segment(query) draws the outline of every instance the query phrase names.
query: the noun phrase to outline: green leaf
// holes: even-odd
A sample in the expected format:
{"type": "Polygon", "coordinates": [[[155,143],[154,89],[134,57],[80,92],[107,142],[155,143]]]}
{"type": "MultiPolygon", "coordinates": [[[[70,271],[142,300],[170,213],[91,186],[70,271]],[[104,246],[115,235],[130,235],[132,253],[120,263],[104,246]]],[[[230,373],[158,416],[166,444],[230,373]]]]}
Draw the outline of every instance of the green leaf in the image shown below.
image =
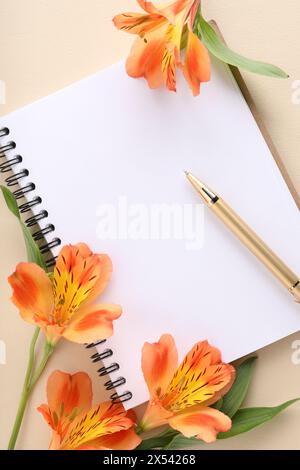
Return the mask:
{"type": "Polygon", "coordinates": [[[172,429],[168,429],[168,430],[158,435],[151,438],[145,439],[141,442],[141,444],[135,449],[138,450],[145,450],[156,449],[160,449],[164,448],[169,445],[173,438],[179,434],[178,432],[172,429]]]}
{"type": "Polygon", "coordinates": [[[6,203],[8,208],[17,218],[20,224],[22,231],[26,247],[27,254],[27,258],[28,262],[33,262],[39,265],[43,269],[47,272],[47,268],[40,251],[38,246],[34,240],[29,229],[23,222],[21,219],[20,214],[18,207],[17,202],[12,192],[7,188],[3,186],[0,186],[2,192],[6,203]]]}
{"type": "MultiPolygon", "coordinates": [[[[218,434],[218,439],[226,439],[246,432],[269,421],[288,407],[300,400],[299,398],[286,402],[276,407],[247,408],[238,410],[232,419],[232,427],[230,431],[218,434]]],[[[141,444],[137,447],[137,450],[164,449],[165,450],[178,450],[184,448],[185,449],[203,445],[203,441],[195,438],[186,438],[180,433],[171,429],[157,436],[143,440],[141,444]]]]}
{"type": "Polygon", "coordinates": [[[178,450],[182,448],[192,447],[194,446],[204,444],[201,440],[194,438],[188,438],[184,437],[181,433],[177,431],[172,429],[168,429],[168,430],[158,435],[148,439],[143,440],[136,450],[149,450],[153,449],[174,450],[178,450]]]}
{"type": "Polygon", "coordinates": [[[0,187],[2,191],[5,201],[9,210],[20,220],[20,214],[18,206],[16,200],[14,196],[10,190],[4,186],[1,185],[0,187]]]}
{"type": "Polygon", "coordinates": [[[264,407],[250,408],[240,409],[234,416],[232,420],[232,428],[228,432],[224,433],[219,433],[218,439],[223,439],[230,438],[235,436],[249,431],[254,428],[263,424],[269,421],[281,412],[299,400],[299,398],[292,400],[288,401],[276,407],[264,407]]]}
{"type": "Polygon", "coordinates": [[[212,27],[203,17],[199,11],[195,20],[194,29],[195,33],[200,37],[203,43],[212,54],[220,60],[226,63],[240,68],[254,73],[279,78],[288,78],[288,75],[280,68],[271,64],[266,63],[245,58],[241,55],[236,53],[227,47],[222,40],[221,40],[212,27]]]}
{"type": "Polygon", "coordinates": [[[215,403],[212,405],[210,406],[213,408],[219,410],[221,410],[223,403],[223,398],[220,399],[215,403]]]}
{"type": "Polygon", "coordinates": [[[199,446],[203,445],[203,441],[200,440],[195,438],[187,438],[182,435],[182,434],[179,433],[171,439],[168,445],[164,446],[163,449],[166,450],[174,450],[187,449],[192,447],[199,446]]]}
{"type": "Polygon", "coordinates": [[[33,239],[30,231],[25,224],[21,221],[20,221],[22,229],[26,247],[27,254],[27,258],[28,262],[32,262],[37,264],[43,269],[47,272],[47,268],[40,251],[38,246],[33,239]]]}
{"type": "Polygon", "coordinates": [[[254,362],[256,361],[257,357],[254,356],[247,359],[236,368],[236,378],[234,383],[232,387],[229,391],[223,398],[223,403],[219,409],[225,414],[230,417],[234,416],[241,406],[246,396],[252,376],[254,362]]]}

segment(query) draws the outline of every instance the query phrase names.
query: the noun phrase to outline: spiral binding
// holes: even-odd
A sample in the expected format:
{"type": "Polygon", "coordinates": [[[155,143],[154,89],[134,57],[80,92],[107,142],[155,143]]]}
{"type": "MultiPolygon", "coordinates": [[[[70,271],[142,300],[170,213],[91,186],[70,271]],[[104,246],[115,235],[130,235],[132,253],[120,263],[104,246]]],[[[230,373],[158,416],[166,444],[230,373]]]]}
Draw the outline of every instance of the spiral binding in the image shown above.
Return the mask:
{"type": "MultiPolygon", "coordinates": [[[[93,363],[96,363],[103,360],[113,356],[113,351],[110,349],[104,349],[101,353],[97,352],[90,356],[93,363]]],[[[102,367],[97,371],[100,377],[103,377],[119,370],[120,367],[118,363],[112,363],[106,367],[102,367]]],[[[117,388],[125,384],[127,380],[121,376],[114,381],[110,380],[104,383],[105,388],[109,391],[117,388]]],[[[114,393],[109,398],[114,402],[125,402],[130,400],[133,396],[130,391],[126,391],[122,394],[114,393]]],[[[89,349],[95,347],[106,342],[106,340],[100,340],[96,342],[89,344],[85,347],[89,349]]]]}
{"type": "MultiPolygon", "coordinates": [[[[35,184],[30,182],[21,187],[21,181],[30,176],[29,172],[26,168],[21,169],[14,173],[15,166],[23,162],[22,156],[17,154],[12,156],[9,155],[16,147],[15,141],[9,141],[0,147],[0,159],[6,159],[0,165],[0,173],[6,173],[10,172],[13,173],[6,177],[5,182],[10,189],[18,186],[12,191],[17,201],[19,210],[21,214],[25,214],[31,211],[35,207],[42,204],[42,198],[38,196],[34,196],[30,201],[27,196],[35,189],[35,184]],[[25,196],[26,202],[19,203],[25,196]]],[[[41,210],[38,213],[27,218],[24,222],[29,229],[37,226],[37,230],[33,231],[32,235],[35,241],[43,241],[45,236],[55,231],[55,226],[52,224],[46,224],[42,229],[38,224],[49,216],[47,210],[41,210]]],[[[52,255],[51,250],[61,245],[61,241],[57,236],[50,241],[40,246],[39,248],[44,257],[47,253],[51,253],[51,257],[45,260],[46,266],[49,268],[55,265],[56,257],[52,255]]],[[[108,391],[118,388],[126,383],[125,377],[119,377],[115,380],[108,380],[104,385],[108,391]]],[[[112,363],[106,367],[101,367],[98,371],[99,376],[103,377],[119,370],[120,366],[116,363],[112,363]]],[[[105,359],[113,356],[113,351],[110,349],[105,349],[102,353],[96,352],[91,357],[92,361],[96,363],[105,359]]],[[[132,398],[132,394],[129,390],[121,394],[113,393],[110,397],[113,402],[126,402],[132,398]]],[[[11,131],[6,127],[0,129],[0,139],[9,135],[11,131]]],[[[86,348],[90,349],[104,343],[107,340],[100,340],[95,343],[87,344],[86,348]]]]}

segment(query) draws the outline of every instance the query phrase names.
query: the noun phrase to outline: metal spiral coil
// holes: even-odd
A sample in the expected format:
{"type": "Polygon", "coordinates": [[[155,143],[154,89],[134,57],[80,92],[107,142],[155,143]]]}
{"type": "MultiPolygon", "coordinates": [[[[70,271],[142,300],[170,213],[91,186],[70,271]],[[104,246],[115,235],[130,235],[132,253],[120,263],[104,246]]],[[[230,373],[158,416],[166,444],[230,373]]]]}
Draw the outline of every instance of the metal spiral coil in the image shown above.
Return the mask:
{"type": "MultiPolygon", "coordinates": [[[[96,363],[103,360],[113,356],[113,351],[110,349],[105,349],[101,352],[97,352],[91,355],[91,359],[93,363],[96,363]]],[[[98,371],[99,376],[101,377],[112,374],[120,369],[119,363],[112,363],[106,367],[101,367],[98,371]]],[[[127,380],[121,376],[114,380],[109,380],[104,383],[105,388],[109,391],[117,388],[125,384],[127,380]]],[[[111,395],[110,398],[113,402],[125,402],[130,400],[133,396],[130,391],[126,391],[120,395],[116,392],[111,395]]],[[[106,340],[100,340],[96,342],[86,345],[86,348],[90,349],[100,345],[106,342],[106,340]]]]}
{"type": "MultiPolygon", "coordinates": [[[[11,152],[16,148],[16,143],[13,141],[4,142],[0,147],[0,159],[5,159],[0,165],[0,172],[4,174],[10,172],[11,174],[5,178],[5,183],[12,191],[17,201],[18,202],[26,196],[26,202],[18,203],[20,213],[24,214],[30,211],[34,207],[42,203],[42,199],[38,196],[33,197],[31,200],[27,198],[31,192],[35,190],[35,184],[31,182],[22,185],[22,179],[29,177],[29,169],[23,168],[14,173],[15,166],[23,162],[23,159],[21,155],[16,155],[10,156],[11,152]]],[[[48,217],[47,211],[41,210],[40,212],[33,216],[27,218],[24,223],[30,228],[39,224],[39,222],[48,217]]],[[[60,238],[55,238],[40,248],[43,254],[50,253],[53,248],[59,246],[61,242],[60,238]]],[[[40,229],[34,236],[35,241],[43,238],[42,236],[54,231],[55,227],[52,225],[48,225],[47,229],[40,229]]],[[[5,128],[0,129],[0,138],[7,137],[10,132],[6,126],[5,128]]],[[[46,261],[47,266],[51,266],[51,264],[55,258],[52,257],[46,261]]]]}
{"type": "MultiPolygon", "coordinates": [[[[5,179],[6,185],[10,188],[18,187],[12,191],[17,201],[19,210],[21,214],[26,214],[33,208],[43,203],[40,196],[34,196],[30,201],[27,196],[35,189],[35,184],[31,182],[27,183],[23,186],[21,184],[22,180],[30,176],[29,171],[25,168],[21,169],[14,173],[15,166],[23,162],[23,157],[19,155],[10,156],[10,154],[16,147],[15,141],[9,141],[0,146],[0,160],[5,159],[0,165],[0,172],[4,174],[10,172],[12,173],[5,179]],[[26,196],[26,201],[19,204],[18,201],[22,200],[26,196]]],[[[42,209],[40,212],[27,218],[24,222],[28,228],[38,227],[38,230],[34,231],[32,235],[35,241],[43,240],[45,236],[55,231],[55,226],[52,224],[46,224],[43,228],[39,227],[39,223],[48,217],[48,212],[42,209]]],[[[42,254],[51,253],[51,250],[61,245],[61,241],[57,236],[49,242],[39,247],[42,254]]],[[[119,377],[114,380],[108,380],[104,385],[108,391],[113,390],[125,384],[127,380],[123,377],[119,377]]],[[[113,356],[113,351],[110,349],[105,349],[100,353],[96,352],[91,357],[92,361],[96,363],[105,359],[113,356]]],[[[120,366],[116,363],[112,363],[106,367],[101,367],[98,371],[100,377],[108,375],[119,370],[120,366]]],[[[113,402],[126,402],[132,398],[132,394],[129,390],[121,394],[113,393],[110,397],[113,402]]],[[[49,268],[55,265],[56,257],[52,256],[45,260],[46,266],[49,268]]],[[[10,130],[6,127],[0,129],[0,139],[9,135],[10,130]]],[[[95,343],[90,344],[85,347],[89,348],[93,348],[105,342],[105,340],[100,340],[95,343]]]]}

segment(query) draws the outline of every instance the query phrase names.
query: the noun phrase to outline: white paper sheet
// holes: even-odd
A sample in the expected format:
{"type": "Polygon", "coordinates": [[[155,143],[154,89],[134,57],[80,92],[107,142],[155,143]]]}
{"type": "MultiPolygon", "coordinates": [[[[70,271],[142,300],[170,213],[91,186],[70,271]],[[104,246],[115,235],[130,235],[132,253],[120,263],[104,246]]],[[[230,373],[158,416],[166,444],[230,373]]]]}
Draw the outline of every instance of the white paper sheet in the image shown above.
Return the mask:
{"type": "MultiPolygon", "coordinates": [[[[184,205],[190,209],[201,202],[183,175],[184,168],[190,170],[222,195],[296,272],[300,270],[300,223],[299,212],[243,98],[227,67],[214,65],[212,82],[203,86],[201,97],[193,98],[186,85],[180,79],[178,94],[149,90],[144,82],[127,78],[122,63],[114,66],[1,119],[1,126],[10,127],[11,137],[17,144],[17,152],[25,158],[23,165],[31,171],[29,179],[36,184],[36,193],[43,198],[43,206],[49,213],[49,221],[56,226],[56,235],[66,244],[85,240],[95,252],[109,252],[114,264],[113,280],[101,300],[123,304],[123,317],[115,323],[115,336],[106,344],[114,350],[114,356],[105,362],[119,362],[120,370],[112,375],[114,380],[121,374],[128,380],[122,390],[131,390],[134,396],[127,406],[134,406],[146,400],[148,396],[141,372],[140,362],[142,345],[146,341],[154,342],[164,333],[174,334],[181,358],[195,342],[206,338],[221,349],[225,360],[229,361],[262,347],[298,330],[300,326],[300,307],[272,276],[227,230],[214,216],[205,209],[204,242],[200,249],[188,249],[188,240],[175,240],[168,232],[165,240],[131,240],[137,236],[133,222],[141,223],[141,209],[146,225],[153,204],[184,205]],[[113,240],[99,238],[99,224],[103,226],[103,215],[109,206],[116,207],[116,218],[128,214],[130,227],[122,232],[113,240]]],[[[110,230],[114,223],[111,218],[110,230]]]]}

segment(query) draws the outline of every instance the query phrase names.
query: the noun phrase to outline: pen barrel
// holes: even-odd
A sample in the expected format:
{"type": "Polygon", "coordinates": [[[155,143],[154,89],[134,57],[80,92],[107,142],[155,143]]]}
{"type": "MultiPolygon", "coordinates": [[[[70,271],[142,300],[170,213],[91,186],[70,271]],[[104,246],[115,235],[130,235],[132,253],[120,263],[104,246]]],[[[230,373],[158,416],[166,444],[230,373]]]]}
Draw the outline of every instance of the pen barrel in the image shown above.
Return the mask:
{"type": "Polygon", "coordinates": [[[292,271],[289,268],[263,241],[222,199],[219,199],[210,207],[215,213],[224,223],[240,240],[278,279],[296,298],[300,302],[300,284],[298,276],[292,271]]]}

